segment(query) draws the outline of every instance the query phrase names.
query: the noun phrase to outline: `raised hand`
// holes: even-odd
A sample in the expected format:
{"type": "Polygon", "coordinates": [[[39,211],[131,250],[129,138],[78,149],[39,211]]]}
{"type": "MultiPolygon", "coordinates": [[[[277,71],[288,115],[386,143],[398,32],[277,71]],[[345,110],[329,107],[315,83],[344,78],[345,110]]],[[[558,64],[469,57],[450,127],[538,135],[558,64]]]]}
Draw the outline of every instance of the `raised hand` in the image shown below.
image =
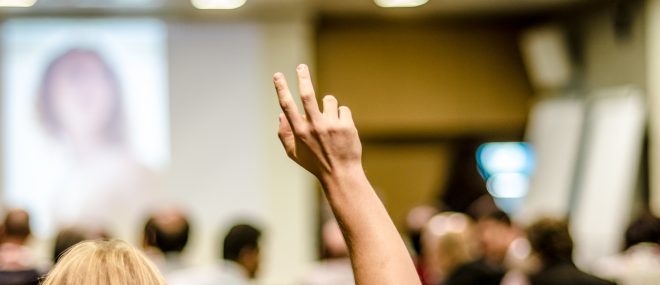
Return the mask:
{"type": "Polygon", "coordinates": [[[357,285],[375,284],[382,285],[416,285],[420,283],[411,259],[396,229],[365,175],[361,163],[361,145],[349,108],[339,107],[336,99],[330,95],[323,98],[323,113],[319,110],[307,65],[301,65],[297,68],[299,91],[303,104],[305,115],[300,114],[284,77],[280,72],[273,77],[281,108],[284,112],[280,116],[279,136],[288,156],[304,168],[317,176],[322,184],[331,207],[340,225],[348,245],[357,285]]]}
{"type": "Polygon", "coordinates": [[[304,107],[305,115],[300,113],[294,100],[285,77],[280,73],[276,73],[273,79],[283,113],[279,118],[280,122],[278,134],[288,156],[304,168],[324,182],[347,171],[361,171],[361,144],[349,108],[344,106],[338,107],[337,99],[330,95],[323,97],[323,113],[319,109],[308,67],[302,64],[297,67],[298,91],[304,107]]]}

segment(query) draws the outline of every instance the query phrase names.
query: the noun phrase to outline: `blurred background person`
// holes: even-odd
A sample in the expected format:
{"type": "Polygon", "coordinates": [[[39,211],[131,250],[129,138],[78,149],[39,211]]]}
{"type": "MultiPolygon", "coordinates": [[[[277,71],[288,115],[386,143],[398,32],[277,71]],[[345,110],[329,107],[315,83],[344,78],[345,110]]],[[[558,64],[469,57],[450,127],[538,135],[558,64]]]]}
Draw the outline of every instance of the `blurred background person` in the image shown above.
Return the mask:
{"type": "Polygon", "coordinates": [[[323,257],[321,261],[316,264],[304,275],[300,284],[305,285],[355,285],[353,271],[347,246],[342,233],[336,220],[331,218],[323,224],[321,234],[321,238],[323,250],[323,257]]]}
{"type": "Polygon", "coordinates": [[[191,229],[190,224],[185,214],[175,207],[165,207],[154,213],[145,223],[143,237],[143,249],[146,253],[159,268],[162,274],[166,276],[170,273],[186,268],[188,266],[182,255],[188,243],[191,229]]]}
{"type": "Polygon", "coordinates": [[[92,238],[92,235],[84,230],[79,228],[68,228],[60,230],[55,239],[52,258],[54,264],[56,264],[62,256],[68,249],[77,244],[81,242],[92,238]]]}
{"type": "Polygon", "coordinates": [[[414,255],[415,265],[423,285],[431,285],[427,271],[425,251],[423,247],[422,234],[423,229],[431,218],[439,212],[435,207],[429,206],[418,206],[411,209],[406,216],[406,234],[414,255]]]}
{"type": "Polygon", "coordinates": [[[429,250],[428,254],[430,258],[428,263],[429,271],[436,274],[431,284],[456,285],[465,284],[499,284],[501,277],[501,273],[485,265],[480,260],[475,233],[475,226],[473,220],[465,214],[450,212],[443,212],[433,217],[426,226],[424,232],[424,248],[429,250]]]}
{"type": "Polygon", "coordinates": [[[501,283],[506,284],[519,284],[524,283],[524,274],[535,269],[537,265],[530,259],[531,247],[525,236],[524,231],[517,226],[510,218],[508,214],[496,208],[478,218],[477,229],[478,240],[482,255],[482,262],[487,266],[503,274],[501,283]]]}
{"type": "MultiPolygon", "coordinates": [[[[476,202],[480,204],[476,224],[473,229],[471,240],[472,244],[476,248],[471,259],[464,263],[455,270],[454,274],[449,277],[444,284],[499,284],[503,282],[507,273],[518,265],[523,264],[529,253],[529,247],[523,237],[521,231],[514,226],[507,214],[496,208],[483,206],[484,200],[480,199],[476,202]]],[[[492,201],[486,204],[492,204],[492,201]]]]}
{"type": "Polygon", "coordinates": [[[660,284],[660,219],[649,213],[645,213],[630,224],[625,233],[625,242],[624,251],[617,255],[605,258],[597,262],[594,268],[594,273],[599,276],[616,282],[620,285],[643,285],[660,284]]]}
{"type": "Polygon", "coordinates": [[[36,261],[31,249],[28,245],[29,238],[31,238],[30,217],[27,211],[20,209],[11,209],[6,215],[4,221],[4,230],[2,240],[0,246],[0,269],[8,270],[12,270],[34,268],[36,265],[36,261]]]}
{"type": "Polygon", "coordinates": [[[261,231],[252,225],[246,224],[237,224],[232,227],[223,238],[222,243],[222,261],[215,265],[192,268],[181,270],[168,274],[168,283],[172,285],[211,285],[215,284],[238,285],[245,285],[252,284],[253,279],[256,277],[261,261],[260,248],[261,231]]]}
{"type": "Polygon", "coordinates": [[[540,261],[540,271],[533,273],[530,277],[530,285],[556,285],[561,284],[584,285],[600,285],[617,284],[596,277],[584,272],[577,268],[572,259],[574,245],[569,230],[568,223],[560,219],[548,218],[542,218],[532,224],[527,230],[527,235],[534,253],[540,261]]]}
{"type": "Polygon", "coordinates": [[[6,215],[4,220],[2,238],[0,245],[0,284],[5,285],[19,285],[38,284],[40,273],[36,259],[31,248],[28,247],[28,241],[31,235],[30,222],[30,216],[25,210],[19,209],[12,209],[6,215]]]}

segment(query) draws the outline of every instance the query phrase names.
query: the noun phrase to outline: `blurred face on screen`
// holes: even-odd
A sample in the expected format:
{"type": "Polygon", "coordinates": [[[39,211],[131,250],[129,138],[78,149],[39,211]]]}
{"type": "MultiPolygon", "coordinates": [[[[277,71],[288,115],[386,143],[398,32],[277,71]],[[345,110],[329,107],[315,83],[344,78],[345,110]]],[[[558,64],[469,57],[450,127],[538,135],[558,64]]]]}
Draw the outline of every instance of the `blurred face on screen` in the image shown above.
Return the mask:
{"type": "Polygon", "coordinates": [[[79,143],[91,142],[97,140],[107,139],[111,135],[116,113],[118,92],[117,83],[108,66],[98,54],[92,51],[80,50],[72,50],[59,57],[51,64],[45,79],[44,93],[46,97],[46,107],[52,129],[56,129],[58,133],[71,137],[79,143]]]}

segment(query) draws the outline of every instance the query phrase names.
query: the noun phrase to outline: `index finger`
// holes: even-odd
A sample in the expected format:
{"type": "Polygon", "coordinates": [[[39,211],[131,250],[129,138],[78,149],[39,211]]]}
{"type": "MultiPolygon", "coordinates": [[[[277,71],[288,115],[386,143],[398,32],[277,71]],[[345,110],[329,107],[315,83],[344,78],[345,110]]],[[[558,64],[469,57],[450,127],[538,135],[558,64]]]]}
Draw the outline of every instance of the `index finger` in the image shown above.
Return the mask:
{"type": "Polygon", "coordinates": [[[283,74],[279,72],[273,75],[273,80],[278,97],[279,104],[283,112],[287,118],[293,130],[295,130],[303,121],[302,117],[298,110],[297,106],[293,98],[289,88],[286,80],[283,74]]]}

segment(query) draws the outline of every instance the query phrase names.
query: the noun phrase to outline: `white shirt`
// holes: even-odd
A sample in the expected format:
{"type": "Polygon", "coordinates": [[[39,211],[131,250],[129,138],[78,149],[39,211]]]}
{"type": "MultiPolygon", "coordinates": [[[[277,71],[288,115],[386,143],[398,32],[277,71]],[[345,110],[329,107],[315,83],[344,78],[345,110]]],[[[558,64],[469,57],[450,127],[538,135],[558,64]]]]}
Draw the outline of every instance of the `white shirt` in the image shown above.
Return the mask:
{"type": "Polygon", "coordinates": [[[616,281],[620,285],[655,285],[660,284],[660,245],[649,243],[643,243],[634,246],[622,253],[614,256],[603,259],[596,263],[593,273],[600,277],[616,281]]]}
{"type": "Polygon", "coordinates": [[[210,266],[191,268],[178,271],[172,272],[165,277],[170,285],[251,285],[251,282],[245,269],[238,264],[230,261],[224,261],[222,263],[210,266]]]}
{"type": "Polygon", "coordinates": [[[339,259],[334,259],[320,262],[311,268],[304,276],[300,284],[305,285],[355,285],[354,277],[350,259],[346,258],[341,258],[339,259]]]}

